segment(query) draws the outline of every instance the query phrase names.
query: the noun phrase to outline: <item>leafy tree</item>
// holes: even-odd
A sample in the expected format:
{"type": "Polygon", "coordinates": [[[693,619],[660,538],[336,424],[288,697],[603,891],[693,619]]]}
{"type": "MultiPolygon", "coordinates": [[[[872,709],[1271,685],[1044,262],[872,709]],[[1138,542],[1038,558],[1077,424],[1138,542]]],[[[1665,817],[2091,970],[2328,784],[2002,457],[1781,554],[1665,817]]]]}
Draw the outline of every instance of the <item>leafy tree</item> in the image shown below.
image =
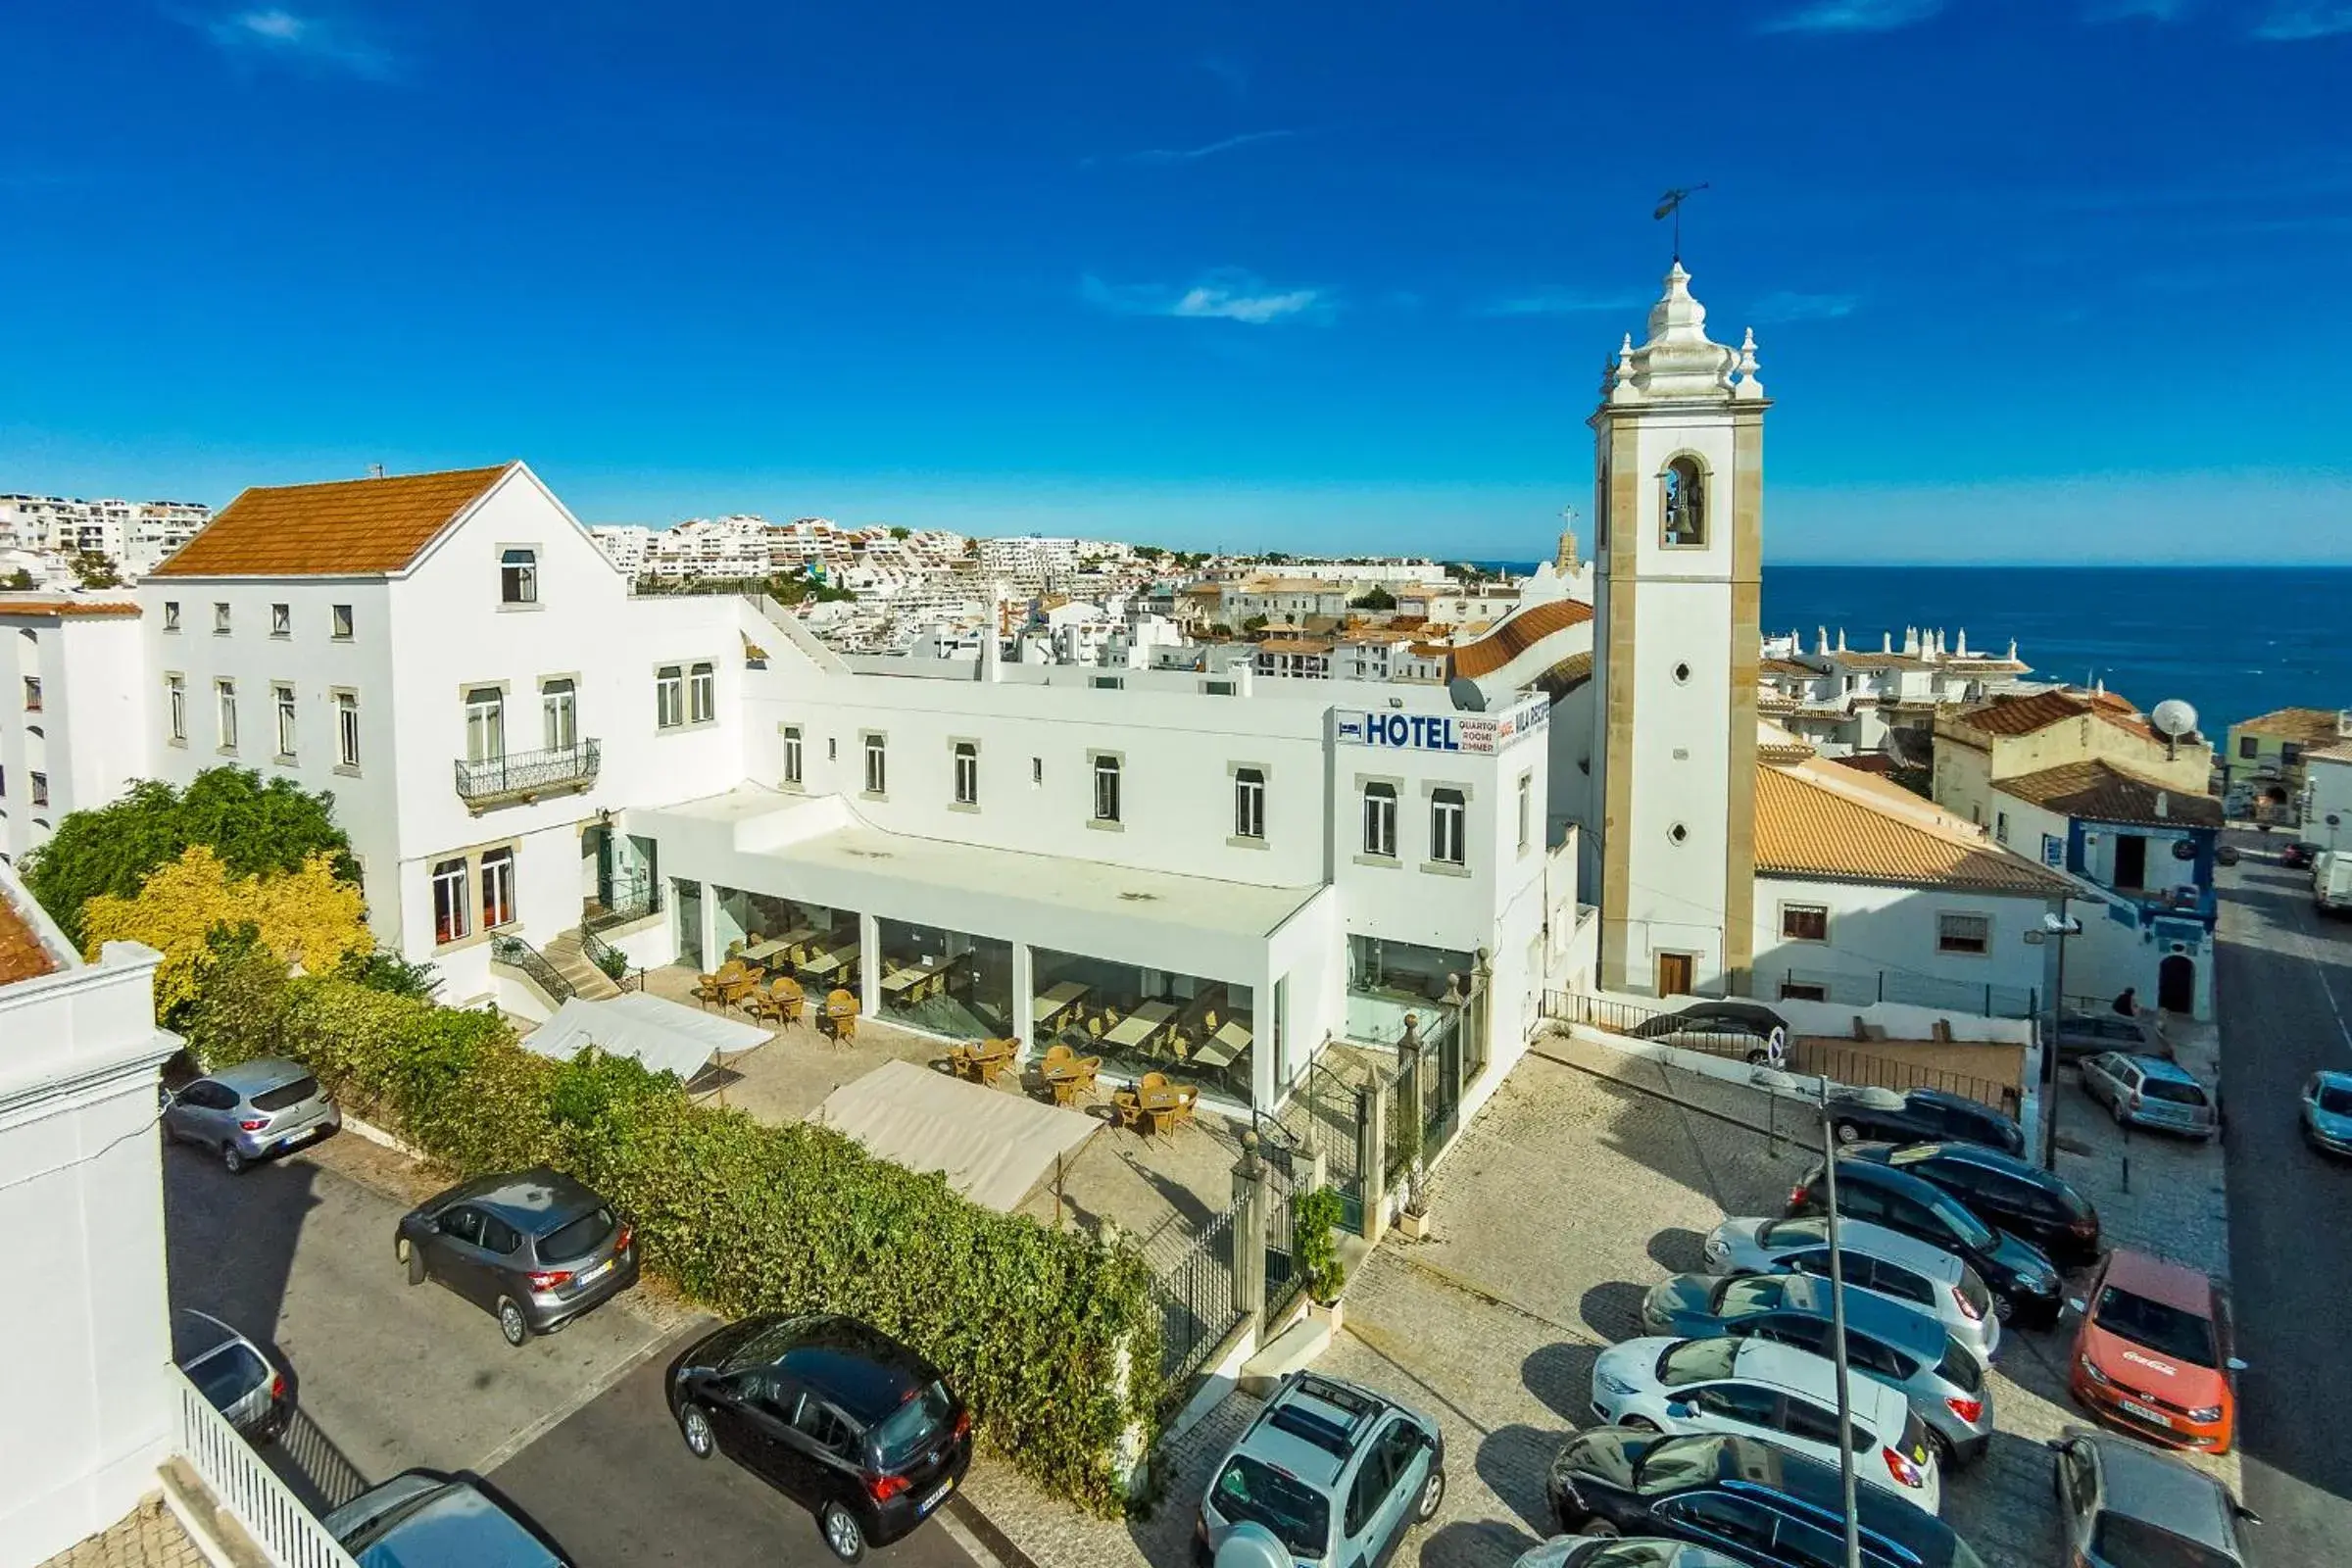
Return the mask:
{"type": "Polygon", "coordinates": [[[392,950],[373,950],[366,953],[347,955],[338,971],[341,975],[372,990],[418,1001],[429,1001],[439,990],[442,982],[434,965],[428,962],[413,962],[392,950]]]}
{"type": "Polygon", "coordinates": [[[1383,585],[1376,584],[1368,592],[1350,601],[1350,608],[1377,611],[1390,611],[1396,608],[1397,601],[1393,593],[1383,585]]]}
{"type": "Polygon", "coordinates": [[[317,854],[295,871],[233,879],[213,849],[199,843],[152,873],[131,899],[102,893],[82,906],[84,951],[94,959],[101,946],[110,941],[139,941],[165,954],[154,984],[159,1016],[169,1016],[195,999],[204,971],[246,945],[269,952],[283,964],[324,973],[338,968],[352,953],[364,955],[372,949],[360,889],[338,878],[329,856],[317,854]],[[223,943],[220,933],[240,933],[249,927],[252,936],[223,943]]]}
{"type": "Polygon", "coordinates": [[[13,591],[30,591],[36,586],[28,568],[19,567],[7,578],[6,587],[13,591]]]}
{"type": "Polygon", "coordinates": [[[298,868],[314,856],[328,856],[337,878],[357,885],[360,871],[344,832],[334,823],[331,793],[311,794],[284,777],[265,782],[252,770],[221,766],[200,773],[182,792],[154,779],[134,783],[122,798],[101,808],[68,813],[50,840],[26,856],[20,870],[27,887],[73,941],[83,944],[82,909],[87,900],[103,894],[126,900],[138,894],[149,875],[195,844],[215,850],[228,876],[239,878],[298,868]]]}
{"type": "Polygon", "coordinates": [[[122,583],[114,562],[102,552],[94,550],[81,550],[74,553],[70,563],[79,584],[84,589],[110,589],[120,587],[122,583]]]}
{"type": "Polygon", "coordinates": [[[1242,624],[1242,629],[1246,634],[1261,631],[1269,624],[1268,617],[1263,614],[1254,614],[1246,618],[1242,624]]]}
{"type": "Polygon", "coordinates": [[[893,525],[889,530],[889,534],[892,539],[902,541],[910,537],[911,532],[910,528],[901,525],[893,525]]]}

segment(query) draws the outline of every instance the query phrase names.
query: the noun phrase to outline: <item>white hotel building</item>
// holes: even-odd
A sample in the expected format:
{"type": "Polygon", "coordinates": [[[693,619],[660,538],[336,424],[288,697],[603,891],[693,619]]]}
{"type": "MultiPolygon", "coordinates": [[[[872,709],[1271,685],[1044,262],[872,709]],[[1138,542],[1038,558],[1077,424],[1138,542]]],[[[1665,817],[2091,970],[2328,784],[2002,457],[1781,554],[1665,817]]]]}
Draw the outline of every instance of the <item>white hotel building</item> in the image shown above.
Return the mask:
{"type": "Polygon", "coordinates": [[[378,940],[441,969],[445,998],[544,1014],[531,950],[574,951],[585,920],[638,963],[715,965],[732,944],[781,938],[860,950],[853,973],[867,1015],[951,1036],[1084,1034],[1090,1011],[1155,1011],[1202,1026],[1185,1070],[1229,1105],[1272,1105],[1326,1041],[1395,1042],[1408,1012],[1441,1029],[1441,998],[1484,986],[1484,1038],[1506,1062],[1536,1021],[1542,987],[1566,983],[1577,915],[1573,828],[1547,825],[1547,699],[1501,694],[1491,712],[1458,712],[1444,688],[1006,662],[984,641],[977,657],[842,659],[763,601],[728,596],[637,596],[591,536],[522,464],[246,492],[139,588],[141,667],[118,704],[146,739],[145,772],[180,783],[224,762],[332,793],[358,857],[378,940]],[[956,984],[884,989],[887,977],[928,966],[956,984]]]}

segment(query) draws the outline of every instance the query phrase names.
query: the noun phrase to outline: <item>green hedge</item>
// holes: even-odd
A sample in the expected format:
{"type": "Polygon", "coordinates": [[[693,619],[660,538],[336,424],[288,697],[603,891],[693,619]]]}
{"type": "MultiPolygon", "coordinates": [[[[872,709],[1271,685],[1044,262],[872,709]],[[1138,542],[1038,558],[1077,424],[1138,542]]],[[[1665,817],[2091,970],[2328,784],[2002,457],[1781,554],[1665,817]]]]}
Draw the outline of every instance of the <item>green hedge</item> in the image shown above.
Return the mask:
{"type": "Polygon", "coordinates": [[[1146,1268],[1135,1250],[984,1209],[950,1192],[943,1181],[877,1160],[843,1136],[809,1124],[774,1125],[686,1098],[673,1077],[596,1053],[563,1065],[524,1052],[495,1011],[463,1011],[368,988],[342,976],[287,978],[264,956],[218,964],[187,1019],[191,1043],[210,1068],[270,1053],[301,1059],[345,1101],[467,1176],[545,1161],[577,1175],[633,1217],[650,1265],[718,1313],[846,1311],[878,1325],[930,1356],[973,1408],[983,1440],[1046,1489],[1102,1513],[1124,1507],[1112,1458],[1130,1429],[1153,1436],[1160,1397],[1157,1318],[1149,1305],[1146,1268]]]}

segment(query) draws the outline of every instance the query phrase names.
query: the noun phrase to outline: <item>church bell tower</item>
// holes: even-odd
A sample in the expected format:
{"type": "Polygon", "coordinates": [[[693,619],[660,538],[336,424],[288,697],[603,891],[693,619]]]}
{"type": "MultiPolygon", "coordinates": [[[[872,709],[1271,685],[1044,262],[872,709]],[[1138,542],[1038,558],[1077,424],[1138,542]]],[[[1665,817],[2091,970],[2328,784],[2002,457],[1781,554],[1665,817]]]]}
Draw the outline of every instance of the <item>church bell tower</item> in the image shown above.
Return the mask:
{"type": "Polygon", "coordinates": [[[1595,791],[1600,819],[1600,985],[1609,990],[1718,995],[1744,992],[1754,940],[1754,817],[1764,392],[1757,378],[1753,332],[1737,351],[1711,341],[1678,258],[1648,318],[1646,341],[1637,346],[1629,335],[1605,371],[1601,403],[1589,422],[1595,435],[1595,791]]]}

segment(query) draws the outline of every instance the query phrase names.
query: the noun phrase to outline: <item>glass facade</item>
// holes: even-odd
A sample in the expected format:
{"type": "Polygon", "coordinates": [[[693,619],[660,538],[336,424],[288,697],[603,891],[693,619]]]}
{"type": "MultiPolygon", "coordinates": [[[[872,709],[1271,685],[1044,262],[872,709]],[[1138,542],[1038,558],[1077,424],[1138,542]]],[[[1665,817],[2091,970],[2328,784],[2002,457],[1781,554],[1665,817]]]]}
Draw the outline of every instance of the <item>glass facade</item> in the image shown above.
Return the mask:
{"type": "Polygon", "coordinates": [[[1198,977],[1038,948],[1032,951],[1035,982],[1033,1051],[1063,1043],[1083,1056],[1102,1056],[1105,1072],[1126,1078],[1158,1071],[1176,1082],[1196,1084],[1203,1093],[1247,1104],[1252,1102],[1253,989],[1198,977]]]}

